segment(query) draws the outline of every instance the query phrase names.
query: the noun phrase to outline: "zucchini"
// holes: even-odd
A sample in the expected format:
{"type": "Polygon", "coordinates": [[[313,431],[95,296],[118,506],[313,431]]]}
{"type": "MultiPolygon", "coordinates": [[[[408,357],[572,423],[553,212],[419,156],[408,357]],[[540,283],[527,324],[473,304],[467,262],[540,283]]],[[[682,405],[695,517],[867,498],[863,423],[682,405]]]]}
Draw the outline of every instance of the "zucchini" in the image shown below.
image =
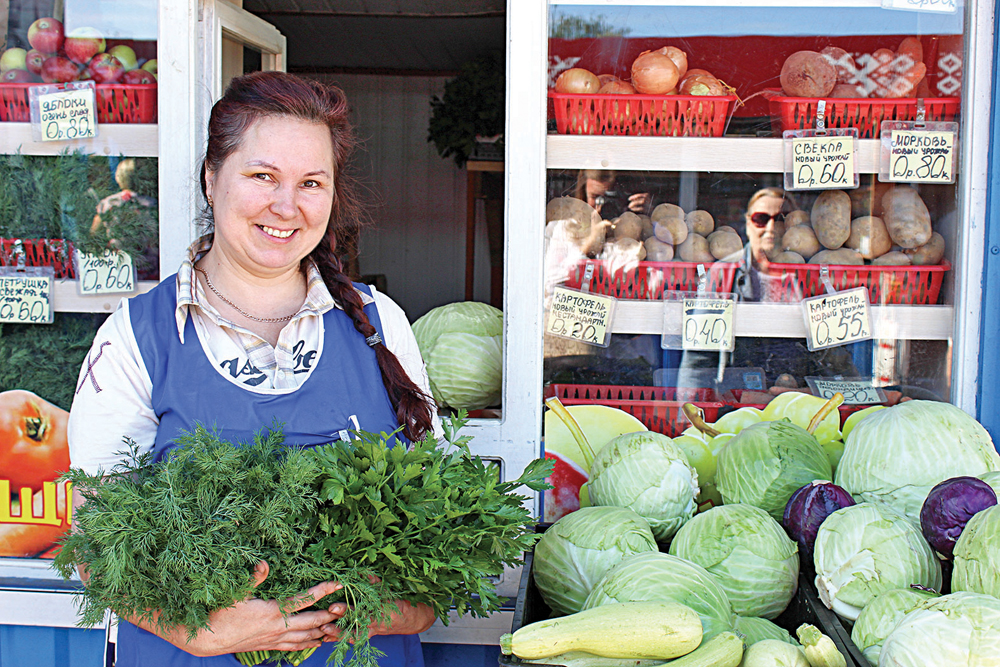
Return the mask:
{"type": "Polygon", "coordinates": [[[548,658],[523,661],[527,664],[536,664],[553,665],[563,667],[659,667],[670,664],[659,659],[619,659],[603,657],[580,651],[572,651],[564,654],[548,658]]]}
{"type": "Polygon", "coordinates": [[[744,651],[742,639],[734,633],[725,630],[700,646],[696,650],[666,664],[669,667],[737,667],[741,663],[744,651]]]}
{"type": "Polygon", "coordinates": [[[572,651],[582,651],[605,658],[667,659],[685,655],[698,647],[702,638],[702,626],[699,616],[689,607],[673,601],[612,603],[573,614],[530,624],[500,638],[501,651],[506,655],[512,654],[522,659],[535,659],[552,657],[572,651]]]}
{"type": "Polygon", "coordinates": [[[806,659],[812,667],[846,667],[846,660],[842,653],[838,650],[833,640],[811,624],[802,624],[797,628],[796,633],[803,646],[806,659]]]}

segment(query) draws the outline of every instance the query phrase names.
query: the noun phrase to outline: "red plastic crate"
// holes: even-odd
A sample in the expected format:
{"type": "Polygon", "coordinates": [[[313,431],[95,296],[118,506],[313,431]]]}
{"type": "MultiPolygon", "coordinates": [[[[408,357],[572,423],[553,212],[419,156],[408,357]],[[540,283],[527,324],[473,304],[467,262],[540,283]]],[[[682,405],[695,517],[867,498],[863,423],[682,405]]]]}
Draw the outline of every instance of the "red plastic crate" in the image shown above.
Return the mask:
{"type": "Polygon", "coordinates": [[[16,245],[19,240],[25,256],[25,266],[37,267],[52,266],[56,278],[75,278],[74,246],[71,242],[61,239],[14,239],[0,238],[0,266],[16,266],[18,261],[15,252],[16,245]]]}
{"type": "MultiPolygon", "coordinates": [[[[633,269],[611,269],[606,261],[599,260],[584,260],[570,270],[566,283],[567,287],[579,289],[588,265],[593,265],[594,269],[589,288],[593,293],[627,299],[659,300],[667,290],[698,291],[700,279],[698,272],[699,262],[652,262],[642,261],[633,269]]],[[[705,291],[731,293],[738,264],[729,262],[715,262],[703,265],[706,278],[705,291]]]]}
{"type": "Polygon", "coordinates": [[[734,104],[738,100],[736,96],[655,95],[634,94],[630,95],[566,94],[549,91],[558,134],[599,134],[604,135],[717,137],[723,135],[734,104]]]}
{"type": "Polygon", "coordinates": [[[545,397],[557,396],[564,405],[575,405],[598,404],[620,409],[636,417],[650,430],[672,437],[680,435],[690,424],[680,409],[685,402],[692,402],[704,411],[706,420],[714,422],[723,403],[713,400],[717,396],[713,388],[692,389],[694,401],[676,401],[676,389],[667,387],[596,385],[573,385],[553,384],[545,388],[545,397]]]}
{"type": "MultiPolygon", "coordinates": [[[[936,266],[862,266],[828,265],[830,281],[837,291],[863,286],[868,287],[870,303],[877,304],[931,305],[937,303],[945,273],[952,267],[945,261],[936,266]]],[[[826,290],[821,278],[821,266],[814,264],[771,264],[768,270],[769,275],[783,277],[781,287],[787,297],[800,291],[804,298],[825,294],[826,290]]]]}
{"type": "MultiPolygon", "coordinates": [[[[878,138],[880,134],[880,125],[883,120],[898,121],[914,121],[917,115],[917,98],[892,99],[842,98],[825,99],[825,122],[827,128],[858,128],[859,138],[878,138]]],[[[773,129],[777,133],[787,130],[812,129],[816,128],[816,115],[819,98],[803,98],[776,95],[768,97],[773,129]]],[[[958,113],[960,102],[959,97],[923,98],[926,121],[952,121],[958,113]]]]}
{"type": "MultiPolygon", "coordinates": [[[[148,124],[157,122],[157,84],[97,84],[95,88],[95,101],[97,109],[97,119],[99,123],[144,123],[148,124]]],[[[30,122],[29,88],[40,84],[18,83],[0,83],[0,122],[30,122]]]]}

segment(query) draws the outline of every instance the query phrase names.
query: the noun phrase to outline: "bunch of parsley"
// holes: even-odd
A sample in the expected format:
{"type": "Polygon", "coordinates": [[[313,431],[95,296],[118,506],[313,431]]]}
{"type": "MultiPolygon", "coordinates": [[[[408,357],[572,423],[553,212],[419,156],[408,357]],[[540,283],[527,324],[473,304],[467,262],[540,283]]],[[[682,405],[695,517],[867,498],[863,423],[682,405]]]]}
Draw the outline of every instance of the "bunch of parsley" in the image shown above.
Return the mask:
{"type": "MultiPolygon", "coordinates": [[[[73,516],[77,528],[66,537],[54,564],[68,578],[76,565],[85,564],[91,577],[82,596],[81,625],[101,623],[106,609],[168,629],[184,625],[192,636],[208,626],[209,614],[251,596],[286,601],[320,581],[335,580],[345,588],[313,605],[318,608],[346,599],[350,610],[338,623],[345,638],[336,643],[330,661],[339,666],[376,667],[380,652],[367,642],[367,624],[386,621],[396,599],[428,604],[445,624],[450,610],[482,616],[498,610],[500,602],[488,579],[517,564],[536,538],[524,497],[513,492],[521,485],[540,491],[552,465],[544,460],[534,461],[517,481],[505,482],[468,449],[468,438],[456,435],[465,418],[459,415],[444,426],[451,451],[447,453],[431,436],[408,447],[387,447],[390,435],[358,432],[354,441],[339,441],[312,449],[285,448],[280,428],[259,433],[253,444],[235,446],[203,428],[178,440],[178,447],[158,463],[132,448],[128,460],[106,475],[91,476],[74,469],[67,475],[87,501],[73,516]],[[261,559],[270,564],[270,576],[254,590],[251,573],[261,559]]],[[[298,664],[309,652],[260,651],[236,656],[250,666],[268,660],[298,664]]]]}

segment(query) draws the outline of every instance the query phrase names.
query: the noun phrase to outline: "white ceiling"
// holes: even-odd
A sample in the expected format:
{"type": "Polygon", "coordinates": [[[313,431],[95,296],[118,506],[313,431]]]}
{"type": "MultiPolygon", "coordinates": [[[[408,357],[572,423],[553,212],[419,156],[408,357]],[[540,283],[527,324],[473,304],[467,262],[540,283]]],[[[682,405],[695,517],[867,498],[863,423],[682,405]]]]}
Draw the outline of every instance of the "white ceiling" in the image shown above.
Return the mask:
{"type": "Polygon", "coordinates": [[[288,68],[294,70],[303,69],[353,71],[432,72],[453,73],[465,62],[487,52],[503,50],[505,41],[505,16],[506,0],[244,0],[243,8],[279,27],[288,40],[288,68]]]}

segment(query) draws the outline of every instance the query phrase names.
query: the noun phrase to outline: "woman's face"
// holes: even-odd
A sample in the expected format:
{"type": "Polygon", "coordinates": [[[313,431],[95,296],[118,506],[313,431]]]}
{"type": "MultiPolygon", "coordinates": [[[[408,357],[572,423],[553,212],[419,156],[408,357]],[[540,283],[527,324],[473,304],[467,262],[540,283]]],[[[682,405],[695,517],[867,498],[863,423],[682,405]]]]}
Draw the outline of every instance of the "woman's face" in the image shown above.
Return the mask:
{"type": "MultiPolygon", "coordinates": [[[[761,254],[771,255],[779,245],[785,229],[784,221],[779,222],[772,217],[781,213],[784,201],[781,197],[765,196],[756,200],[750,207],[746,216],[746,233],[754,256],[759,258],[761,254]],[[763,227],[759,226],[753,220],[755,212],[766,214],[767,218],[763,227]]],[[[763,218],[758,214],[757,218],[763,218]]]]}
{"type": "Polygon", "coordinates": [[[288,117],[266,117],[253,124],[245,133],[238,149],[231,154],[217,171],[206,173],[207,194],[213,202],[215,233],[213,250],[221,251],[227,259],[256,275],[266,276],[297,268],[300,261],[312,251],[326,232],[334,199],[334,160],[331,136],[325,125],[288,117]]]}

